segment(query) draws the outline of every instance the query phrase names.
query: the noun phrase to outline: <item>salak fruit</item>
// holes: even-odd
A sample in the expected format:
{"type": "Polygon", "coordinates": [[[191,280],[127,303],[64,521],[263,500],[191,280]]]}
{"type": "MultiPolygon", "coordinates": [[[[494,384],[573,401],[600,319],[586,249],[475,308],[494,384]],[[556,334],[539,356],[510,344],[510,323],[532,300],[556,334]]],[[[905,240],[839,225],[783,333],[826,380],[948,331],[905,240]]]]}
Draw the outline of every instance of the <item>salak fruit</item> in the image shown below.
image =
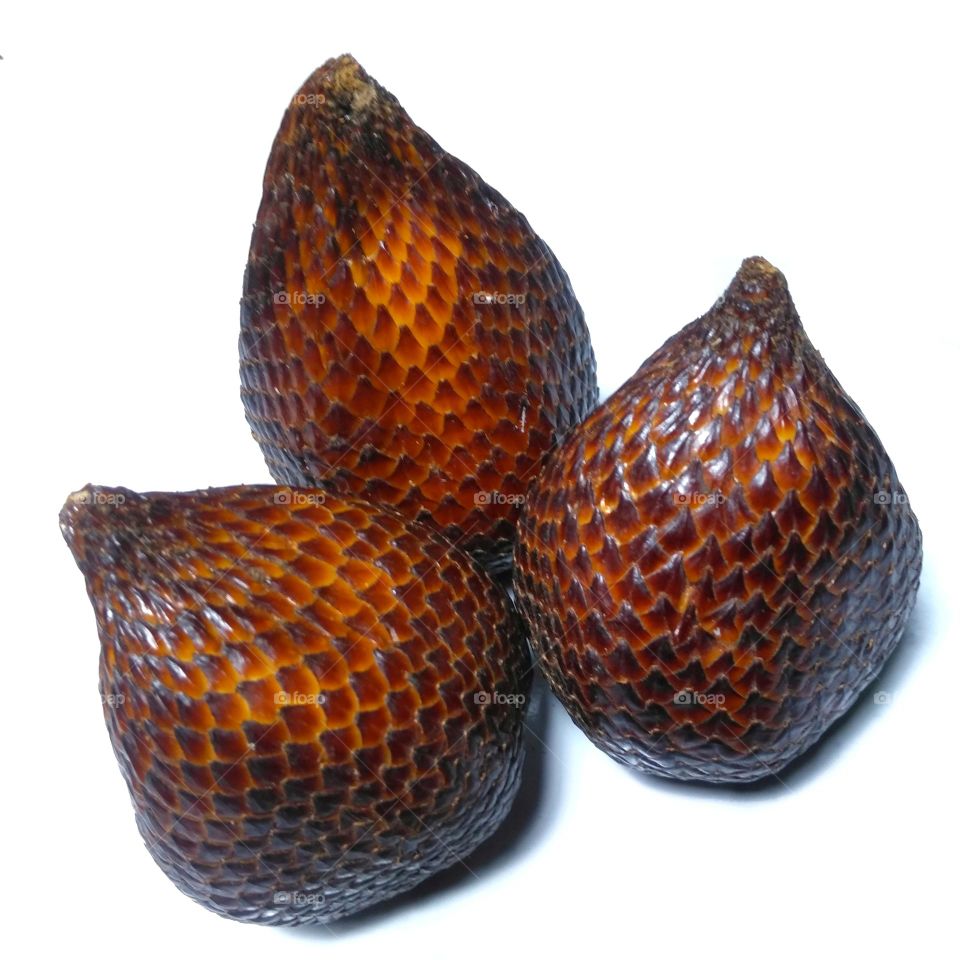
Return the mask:
{"type": "Polygon", "coordinates": [[[320,491],[270,487],[234,487],[185,493],[142,493],[89,486],[66,500],[60,526],[85,578],[101,640],[100,683],[107,725],[143,838],[158,864],[183,892],[219,914],[243,920],[285,925],[334,920],[400,893],[469,853],[502,823],[517,789],[522,755],[521,725],[530,662],[508,602],[485,573],[441,536],[388,511],[320,491]]]}
{"type": "Polygon", "coordinates": [[[551,459],[530,494],[516,549],[516,587],[537,654],[553,690],[594,743],[618,760],[657,775],[709,781],[750,781],[773,775],[809,747],[851,706],[895,649],[916,598],[921,564],[921,533],[895,470],[878,437],[806,337],[782,275],[763,259],[746,260],[725,294],[710,311],[671,338],[572,434],[551,459]]]}
{"type": "Polygon", "coordinates": [[[269,156],[245,274],[241,309],[240,368],[245,415],[275,480],[294,485],[317,485],[393,507],[406,517],[429,522],[494,566],[508,564],[520,505],[547,452],[591,410],[597,399],[595,364],[588,331],[565,271],[523,216],[464,163],[444,151],[352,57],[342,55],[316,70],[290,102],[269,156]]]}

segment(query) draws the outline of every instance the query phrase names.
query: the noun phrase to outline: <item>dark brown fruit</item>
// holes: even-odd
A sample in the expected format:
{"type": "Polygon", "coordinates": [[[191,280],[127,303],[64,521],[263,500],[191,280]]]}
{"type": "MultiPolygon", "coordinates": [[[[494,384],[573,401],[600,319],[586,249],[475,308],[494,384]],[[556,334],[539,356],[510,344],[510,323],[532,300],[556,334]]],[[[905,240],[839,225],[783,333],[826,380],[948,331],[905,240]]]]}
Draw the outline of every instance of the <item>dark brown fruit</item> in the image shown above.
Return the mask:
{"type": "Polygon", "coordinates": [[[61,529],[86,579],[101,639],[100,681],[106,721],[143,837],[161,868],[182,891],[213,911],[240,920],[285,924],[335,920],[404,891],[469,853],[503,821],[518,787],[523,706],[530,665],[507,600],[473,561],[437,534],[381,509],[314,490],[244,486],[168,495],[89,486],[68,499],[61,514],[61,529]]]}
{"type": "Polygon", "coordinates": [[[554,690],[587,736],[615,759],[663,776],[712,781],[752,781],[775,773],[815,742],[875,677],[899,640],[918,591],[922,536],[891,462],[877,436],[806,338],[782,275],[762,258],[746,260],[727,292],[709,312],[670,339],[568,438],[531,491],[516,550],[517,590],[539,659],[554,690]]]}
{"type": "Polygon", "coordinates": [[[249,424],[275,480],[296,485],[319,485],[392,506],[408,518],[426,521],[494,563],[509,557],[521,501],[549,449],[591,410],[597,399],[595,363],[587,329],[565,271],[525,219],[504,198],[413,123],[396,99],[366,74],[353,58],[344,55],[315,70],[288,107],[269,158],[244,281],[240,344],[242,396],[249,424]]]}

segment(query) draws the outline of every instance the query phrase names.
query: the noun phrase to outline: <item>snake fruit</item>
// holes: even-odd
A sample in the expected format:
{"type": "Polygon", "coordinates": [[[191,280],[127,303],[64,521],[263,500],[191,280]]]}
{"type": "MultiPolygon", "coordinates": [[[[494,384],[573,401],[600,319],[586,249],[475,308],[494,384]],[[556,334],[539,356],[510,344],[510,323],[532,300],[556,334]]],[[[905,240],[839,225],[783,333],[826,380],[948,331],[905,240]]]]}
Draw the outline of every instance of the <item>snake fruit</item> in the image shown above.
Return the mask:
{"type": "Polygon", "coordinates": [[[895,649],[917,594],[921,563],[921,533],[891,460],[875,433],[806,337],[782,274],[761,258],[747,259],[725,293],[710,311],[665,342],[624,385],[573,431],[532,488],[520,527],[515,559],[517,593],[539,660],[556,695],[592,741],[610,756],[643,771],[679,779],[725,782],[755,780],[774,775],[813,744],[853,703],[895,649]]]}
{"type": "Polygon", "coordinates": [[[144,493],[89,486],[68,499],[61,514],[61,528],[84,576],[101,639],[100,681],[108,732],[132,798],[139,830],[157,863],[183,892],[222,916],[276,925],[336,920],[408,889],[473,850],[502,823],[518,786],[522,755],[521,728],[529,661],[511,606],[484,571],[440,535],[388,511],[320,491],[270,487],[232,487],[187,493],[144,493]]]}
{"type": "Polygon", "coordinates": [[[520,505],[546,454],[597,402],[595,360],[583,315],[563,268],[526,219],[469,167],[442,149],[351,56],[330,60],[308,79],[287,108],[268,160],[244,278],[239,348],[242,397],[248,423],[277,482],[320,486],[391,506],[408,518],[431,523],[497,568],[509,562],[520,505]]]}

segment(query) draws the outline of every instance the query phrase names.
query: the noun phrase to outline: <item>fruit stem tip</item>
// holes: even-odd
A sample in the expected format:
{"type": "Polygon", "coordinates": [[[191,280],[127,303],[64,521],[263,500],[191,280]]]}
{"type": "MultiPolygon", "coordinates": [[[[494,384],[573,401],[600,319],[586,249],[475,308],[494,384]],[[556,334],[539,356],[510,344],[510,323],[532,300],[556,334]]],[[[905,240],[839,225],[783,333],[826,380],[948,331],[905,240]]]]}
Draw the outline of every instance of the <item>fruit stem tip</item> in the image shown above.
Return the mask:
{"type": "Polygon", "coordinates": [[[377,99],[378,92],[375,84],[357,60],[349,53],[329,60],[316,70],[303,87],[301,92],[317,89],[325,90],[325,94],[352,113],[362,111],[377,99]]]}
{"type": "Polygon", "coordinates": [[[754,256],[744,259],[738,272],[738,276],[742,279],[760,280],[779,284],[786,282],[782,272],[761,256],[754,256]]]}

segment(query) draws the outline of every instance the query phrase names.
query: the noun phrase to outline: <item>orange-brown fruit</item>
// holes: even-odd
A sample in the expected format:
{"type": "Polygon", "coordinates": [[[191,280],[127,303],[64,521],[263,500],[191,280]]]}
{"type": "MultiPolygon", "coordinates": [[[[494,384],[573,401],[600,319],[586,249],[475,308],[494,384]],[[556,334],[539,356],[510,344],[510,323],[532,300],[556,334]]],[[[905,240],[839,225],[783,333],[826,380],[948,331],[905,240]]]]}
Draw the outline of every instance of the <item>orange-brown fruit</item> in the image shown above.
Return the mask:
{"type": "Polygon", "coordinates": [[[88,486],[66,500],[60,526],[85,578],[101,640],[100,681],[108,732],[133,801],[139,830],[158,864],[182,891],[219,915],[282,925],[335,920],[406,890],[470,852],[503,821],[519,785],[522,716],[530,663],[508,601],[484,572],[440,535],[380,508],[314,490],[267,487],[233,487],[185,493],[143,493],[88,486]]]}
{"type": "Polygon", "coordinates": [[[878,437],[804,334],[782,274],[761,258],[745,261],[726,293],[709,312],[671,338],[574,432],[552,458],[529,496],[516,549],[516,587],[534,646],[552,688],[593,742],[617,760],[661,776],[711,781],[752,781],[774,774],[819,739],[876,675],[900,639],[918,589],[922,536],[897,475],[878,437]]]}
{"type": "Polygon", "coordinates": [[[548,450],[591,410],[597,398],[594,356],[581,310],[563,268],[522,215],[466,165],[443,150],[351,56],[341,56],[316,70],[290,102],[269,156],[244,279],[240,344],[242,396],[248,422],[275,480],[296,485],[320,485],[394,507],[407,518],[428,521],[497,567],[508,563],[520,505],[548,450]]]}

